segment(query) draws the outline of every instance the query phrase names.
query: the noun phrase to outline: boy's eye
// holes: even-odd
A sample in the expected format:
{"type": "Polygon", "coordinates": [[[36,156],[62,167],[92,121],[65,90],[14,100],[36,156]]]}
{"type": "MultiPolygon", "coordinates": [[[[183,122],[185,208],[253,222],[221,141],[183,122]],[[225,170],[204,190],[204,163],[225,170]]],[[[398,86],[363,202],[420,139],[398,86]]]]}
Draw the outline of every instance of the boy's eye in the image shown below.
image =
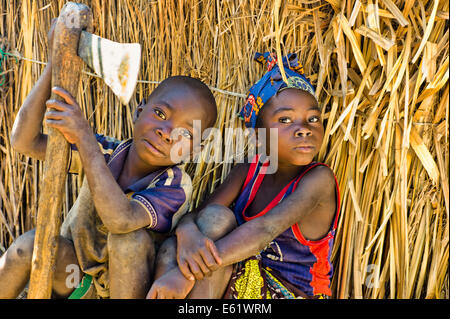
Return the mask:
{"type": "Polygon", "coordinates": [[[280,119],[279,117],[279,122],[285,124],[293,123],[292,122],[292,120],[288,117],[281,117],[280,119]]]}
{"type": "Polygon", "coordinates": [[[182,129],[181,131],[181,135],[186,138],[188,139],[192,139],[192,134],[186,129],[182,129]]]}
{"type": "Polygon", "coordinates": [[[193,137],[190,131],[185,128],[177,128],[173,130],[172,134],[173,134],[172,138],[177,139],[181,136],[189,140],[193,138],[193,137]]]}
{"type": "Polygon", "coordinates": [[[320,121],[320,117],[318,116],[313,116],[309,118],[309,122],[314,123],[315,123],[320,121]]]}
{"type": "Polygon", "coordinates": [[[164,120],[166,120],[166,116],[165,115],[162,111],[158,109],[154,109],[155,114],[159,117],[164,120]]]}

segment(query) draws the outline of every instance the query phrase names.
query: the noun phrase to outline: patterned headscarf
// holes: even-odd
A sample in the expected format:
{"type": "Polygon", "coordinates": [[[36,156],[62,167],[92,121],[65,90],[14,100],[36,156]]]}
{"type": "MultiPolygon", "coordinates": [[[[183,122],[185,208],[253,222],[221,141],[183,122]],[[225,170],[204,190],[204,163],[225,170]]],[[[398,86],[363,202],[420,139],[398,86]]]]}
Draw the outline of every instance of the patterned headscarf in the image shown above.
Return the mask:
{"type": "Polygon", "coordinates": [[[264,54],[256,53],[254,59],[262,65],[267,64],[267,71],[260,80],[251,87],[245,103],[239,114],[244,121],[246,127],[254,128],[260,110],[265,103],[280,90],[288,88],[297,88],[308,92],[315,96],[315,90],[311,83],[304,75],[303,67],[298,61],[297,54],[289,54],[282,59],[284,68],[288,83],[284,83],[277,61],[276,53],[266,52],[264,54]]]}

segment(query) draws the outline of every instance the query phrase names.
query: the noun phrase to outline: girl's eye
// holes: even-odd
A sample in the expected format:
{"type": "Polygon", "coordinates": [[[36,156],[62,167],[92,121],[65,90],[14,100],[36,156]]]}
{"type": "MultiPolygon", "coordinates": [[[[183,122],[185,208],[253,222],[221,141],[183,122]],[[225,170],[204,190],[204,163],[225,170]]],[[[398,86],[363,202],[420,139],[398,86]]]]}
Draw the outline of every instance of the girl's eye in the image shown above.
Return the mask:
{"type": "Polygon", "coordinates": [[[166,120],[166,116],[165,115],[162,111],[158,109],[154,109],[155,114],[159,117],[164,120],[166,120]]]}
{"type": "Polygon", "coordinates": [[[279,117],[279,122],[285,124],[293,123],[292,122],[292,120],[288,117],[281,117],[280,119],[279,117]]]}
{"type": "Polygon", "coordinates": [[[320,121],[320,117],[318,116],[311,116],[313,117],[309,118],[309,122],[314,123],[318,122],[320,121]]]}

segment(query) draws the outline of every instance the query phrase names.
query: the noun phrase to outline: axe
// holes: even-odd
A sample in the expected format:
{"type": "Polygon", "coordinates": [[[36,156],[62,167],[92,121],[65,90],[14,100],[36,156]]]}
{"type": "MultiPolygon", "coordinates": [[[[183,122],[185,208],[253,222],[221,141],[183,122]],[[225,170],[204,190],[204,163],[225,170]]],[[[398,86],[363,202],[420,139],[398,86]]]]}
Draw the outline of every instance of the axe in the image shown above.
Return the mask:
{"type": "MultiPolygon", "coordinates": [[[[107,84],[123,104],[127,104],[134,90],[140,65],[141,48],[139,44],[122,44],[104,39],[92,34],[92,12],[86,5],[71,2],[67,2],[63,7],[55,25],[52,52],[52,87],[57,86],[64,88],[73,96],[77,94],[80,75],[84,62],[90,66],[98,76],[102,77],[107,84]]],[[[48,128],[48,140],[43,172],[43,179],[40,186],[40,193],[30,279],[28,298],[42,299],[51,297],[53,276],[55,268],[55,259],[58,247],[58,239],[60,231],[62,206],[69,153],[69,145],[61,133],[55,129],[48,128]]],[[[51,98],[62,100],[52,92],[51,98]]]]}

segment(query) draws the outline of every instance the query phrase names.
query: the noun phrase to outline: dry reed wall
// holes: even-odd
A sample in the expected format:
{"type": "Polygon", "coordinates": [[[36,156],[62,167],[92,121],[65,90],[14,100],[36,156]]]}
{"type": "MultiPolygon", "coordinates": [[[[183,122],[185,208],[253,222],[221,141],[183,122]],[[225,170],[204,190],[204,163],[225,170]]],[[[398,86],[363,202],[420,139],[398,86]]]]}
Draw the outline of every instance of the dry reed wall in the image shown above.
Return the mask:
{"type": "MultiPolygon", "coordinates": [[[[297,53],[306,73],[317,87],[318,96],[323,106],[326,135],[318,160],[326,162],[335,171],[340,185],[342,210],[333,256],[335,274],[332,284],[334,296],[340,298],[449,298],[448,273],[448,223],[449,201],[448,178],[449,151],[448,146],[449,93],[448,76],[449,53],[448,42],[449,5],[447,1],[416,0],[280,1],[255,0],[243,1],[124,1],[83,1],[93,9],[95,34],[115,41],[141,43],[143,48],[140,74],[135,96],[127,107],[123,107],[99,78],[83,74],[77,98],[87,117],[98,132],[120,138],[131,136],[133,110],[141,98],[148,95],[158,82],[170,75],[183,74],[198,77],[213,88],[219,107],[218,128],[243,126],[236,116],[249,86],[262,75],[263,69],[251,59],[254,53],[279,49],[297,53]]],[[[0,48],[6,53],[0,67],[0,156],[0,254],[22,233],[34,227],[43,164],[12,151],[9,141],[15,115],[40,74],[47,59],[47,32],[52,18],[57,16],[65,1],[20,1],[0,0],[0,48]]],[[[188,166],[194,182],[193,208],[224,179],[233,165],[223,160],[218,163],[202,163],[188,166]]],[[[64,215],[77,195],[81,176],[68,176],[64,215]]],[[[232,135],[223,136],[225,155],[233,152],[235,139],[232,135]]]]}

